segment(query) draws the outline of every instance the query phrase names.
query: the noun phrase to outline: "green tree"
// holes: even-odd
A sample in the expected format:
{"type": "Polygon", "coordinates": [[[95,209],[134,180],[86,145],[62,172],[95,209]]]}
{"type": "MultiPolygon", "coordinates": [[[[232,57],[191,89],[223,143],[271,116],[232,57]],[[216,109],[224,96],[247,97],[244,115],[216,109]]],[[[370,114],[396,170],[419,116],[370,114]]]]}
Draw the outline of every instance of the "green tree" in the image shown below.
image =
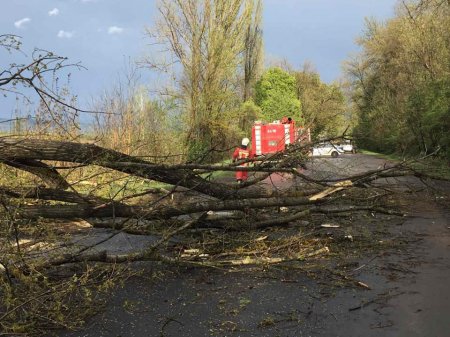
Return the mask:
{"type": "Polygon", "coordinates": [[[245,102],[253,97],[253,90],[257,79],[261,72],[263,60],[263,50],[262,27],[262,13],[263,7],[262,0],[247,0],[247,6],[249,15],[247,15],[245,36],[244,41],[244,53],[243,57],[244,69],[244,77],[243,100],[245,102]]]}
{"type": "Polygon", "coordinates": [[[262,111],[260,107],[255,104],[253,100],[248,100],[242,104],[239,110],[239,126],[245,135],[249,135],[254,121],[260,119],[262,116],[262,111]]]}
{"type": "Polygon", "coordinates": [[[297,97],[296,90],[296,81],[295,77],[284,71],[280,68],[269,68],[262,76],[260,80],[256,83],[255,92],[255,101],[262,111],[262,117],[268,121],[280,119],[284,116],[292,117],[295,120],[299,120],[302,118],[300,101],[297,97]]]}
{"type": "Polygon", "coordinates": [[[450,5],[449,1],[429,0],[427,1],[401,1],[394,18],[382,24],[368,19],[364,35],[358,40],[362,48],[362,53],[347,63],[346,68],[353,87],[352,97],[359,116],[358,126],[355,131],[361,145],[374,150],[388,152],[398,151],[411,154],[428,153],[438,148],[448,148],[449,140],[445,132],[441,132],[439,125],[446,125],[446,114],[445,106],[448,94],[447,87],[450,74],[450,44],[450,5]]]}
{"type": "MultiPolygon", "coordinates": [[[[408,109],[411,113],[409,116],[410,120],[409,125],[417,124],[416,130],[420,129],[420,134],[423,139],[421,143],[425,146],[425,152],[428,152],[428,149],[435,150],[440,147],[444,155],[450,159],[450,80],[446,79],[427,84],[425,87],[419,88],[409,96],[408,109]]],[[[423,150],[419,147],[416,147],[417,150],[423,150]]]]}
{"type": "Polygon", "coordinates": [[[183,120],[186,126],[186,140],[188,154],[191,159],[212,148],[228,148],[234,135],[235,128],[230,122],[234,112],[238,110],[243,96],[242,90],[248,91],[255,78],[261,55],[261,30],[260,26],[261,4],[259,0],[188,0],[184,1],[158,0],[159,17],[155,28],[147,32],[155,41],[163,46],[163,51],[170,54],[168,64],[149,60],[153,69],[159,69],[171,74],[175,82],[169,94],[176,98],[184,117],[183,120]]]}
{"type": "Polygon", "coordinates": [[[308,64],[304,64],[303,70],[293,72],[296,79],[297,98],[302,102],[302,111],[305,125],[310,127],[313,138],[337,136],[346,127],[345,122],[345,114],[347,110],[347,104],[341,87],[337,84],[327,84],[322,82],[318,73],[313,70],[308,64]]]}

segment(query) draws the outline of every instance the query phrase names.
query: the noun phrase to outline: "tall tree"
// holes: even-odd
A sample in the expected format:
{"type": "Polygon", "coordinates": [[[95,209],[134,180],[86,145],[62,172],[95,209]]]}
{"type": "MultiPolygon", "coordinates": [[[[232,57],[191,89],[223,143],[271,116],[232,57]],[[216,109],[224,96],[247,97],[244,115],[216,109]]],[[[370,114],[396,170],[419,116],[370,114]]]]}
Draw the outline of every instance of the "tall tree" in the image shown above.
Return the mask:
{"type": "Polygon", "coordinates": [[[253,89],[262,67],[263,55],[262,24],[262,8],[263,10],[262,0],[247,0],[247,17],[244,50],[244,89],[243,98],[244,102],[250,99],[253,95],[253,89]]]}
{"type": "MultiPolygon", "coordinates": [[[[159,0],[158,7],[160,15],[154,30],[148,30],[149,34],[171,54],[170,65],[179,64],[175,68],[175,94],[185,115],[185,122],[187,126],[187,142],[190,154],[194,156],[199,152],[218,146],[226,146],[235,126],[228,121],[235,116],[231,113],[239,107],[241,101],[238,80],[246,42],[253,39],[246,37],[249,32],[260,31],[258,18],[261,7],[259,1],[241,0],[159,0]]],[[[249,72],[250,79],[254,76],[254,51],[249,57],[251,65],[249,72]]],[[[251,42],[252,48],[257,48],[258,44],[251,42]]]]}
{"type": "Polygon", "coordinates": [[[347,71],[353,84],[353,98],[359,114],[359,123],[356,130],[363,145],[374,150],[385,151],[398,151],[414,153],[422,152],[426,153],[439,148],[449,148],[448,139],[436,129],[449,112],[441,109],[443,105],[430,105],[427,101],[432,97],[441,103],[447,92],[448,78],[450,74],[450,6],[447,1],[435,0],[425,1],[399,1],[395,18],[381,24],[368,19],[365,34],[358,40],[363,50],[357,58],[347,63],[347,71]],[[428,118],[431,111],[435,111],[439,107],[439,118],[428,118]]]}

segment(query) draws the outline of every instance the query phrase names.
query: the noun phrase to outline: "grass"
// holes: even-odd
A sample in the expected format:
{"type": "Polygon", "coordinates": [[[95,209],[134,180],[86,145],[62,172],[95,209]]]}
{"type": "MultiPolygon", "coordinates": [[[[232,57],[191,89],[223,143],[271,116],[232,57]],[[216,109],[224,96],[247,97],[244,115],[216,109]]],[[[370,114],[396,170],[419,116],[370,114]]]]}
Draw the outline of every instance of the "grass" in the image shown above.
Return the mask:
{"type": "MultiPolygon", "coordinates": [[[[200,176],[206,179],[211,180],[215,180],[234,176],[235,172],[225,171],[212,171],[214,172],[210,172],[202,174],[200,176]]],[[[229,165],[233,162],[232,161],[231,159],[227,159],[213,164],[211,165],[229,165]]]]}
{"type": "Polygon", "coordinates": [[[380,157],[381,158],[396,161],[400,161],[404,159],[400,156],[395,154],[384,154],[376,152],[370,151],[371,150],[366,150],[360,149],[362,150],[358,150],[358,152],[363,154],[380,157]]]}

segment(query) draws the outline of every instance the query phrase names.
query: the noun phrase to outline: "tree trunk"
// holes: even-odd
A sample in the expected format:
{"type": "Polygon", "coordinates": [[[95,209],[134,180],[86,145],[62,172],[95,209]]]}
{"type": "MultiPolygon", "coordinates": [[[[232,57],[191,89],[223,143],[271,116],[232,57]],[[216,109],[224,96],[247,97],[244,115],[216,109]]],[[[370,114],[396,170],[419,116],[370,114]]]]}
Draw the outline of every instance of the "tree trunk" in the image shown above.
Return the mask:
{"type": "Polygon", "coordinates": [[[236,190],[226,185],[210,182],[193,173],[192,170],[183,169],[177,170],[164,170],[151,163],[116,151],[103,148],[93,144],[83,144],[79,143],[48,140],[42,140],[19,138],[0,138],[0,160],[6,163],[25,161],[36,161],[40,160],[73,162],[85,164],[96,165],[112,169],[144,178],[174,185],[181,186],[209,195],[223,199],[227,199],[236,197],[236,190]],[[144,164],[144,165],[137,167],[129,165],[119,165],[123,162],[129,163],[144,164]],[[146,164],[152,166],[147,168],[146,164]]]}
{"type": "Polygon", "coordinates": [[[66,219],[99,217],[97,218],[112,217],[137,218],[149,220],[154,219],[166,219],[170,217],[202,212],[213,211],[236,210],[245,210],[260,209],[270,207],[312,205],[320,203],[320,201],[315,201],[305,197],[287,197],[283,198],[267,198],[236,200],[208,201],[195,202],[174,206],[163,206],[155,208],[142,206],[132,206],[121,204],[106,204],[94,206],[86,204],[70,205],[28,205],[17,207],[14,211],[21,217],[30,219],[37,218],[59,218],[66,219]]]}

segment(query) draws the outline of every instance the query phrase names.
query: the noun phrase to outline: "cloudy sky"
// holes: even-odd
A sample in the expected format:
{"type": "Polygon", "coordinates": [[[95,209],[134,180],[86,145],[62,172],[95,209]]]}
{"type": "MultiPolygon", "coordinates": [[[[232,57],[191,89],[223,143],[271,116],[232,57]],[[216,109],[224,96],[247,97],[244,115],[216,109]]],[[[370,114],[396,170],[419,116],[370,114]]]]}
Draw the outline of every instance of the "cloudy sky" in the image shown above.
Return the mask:
{"type": "MultiPolygon", "coordinates": [[[[149,41],[144,35],[145,26],[151,26],[156,16],[155,0],[0,0],[2,11],[0,18],[0,34],[15,34],[21,36],[25,52],[29,54],[34,47],[50,50],[62,56],[67,56],[73,62],[81,62],[88,70],[73,72],[71,82],[72,91],[79,96],[80,103],[87,105],[91,98],[110,86],[123,70],[127,61],[137,59],[150,52],[149,41]]],[[[341,62],[358,49],[353,42],[363,29],[365,17],[373,17],[383,20],[393,15],[395,0],[265,0],[264,23],[265,52],[268,59],[285,58],[297,68],[306,60],[312,61],[324,81],[329,82],[341,77],[341,62]]],[[[11,99],[0,98],[0,117],[10,117],[12,108],[11,99]]],[[[4,67],[11,61],[9,55],[0,49],[0,68],[4,67]]]]}

